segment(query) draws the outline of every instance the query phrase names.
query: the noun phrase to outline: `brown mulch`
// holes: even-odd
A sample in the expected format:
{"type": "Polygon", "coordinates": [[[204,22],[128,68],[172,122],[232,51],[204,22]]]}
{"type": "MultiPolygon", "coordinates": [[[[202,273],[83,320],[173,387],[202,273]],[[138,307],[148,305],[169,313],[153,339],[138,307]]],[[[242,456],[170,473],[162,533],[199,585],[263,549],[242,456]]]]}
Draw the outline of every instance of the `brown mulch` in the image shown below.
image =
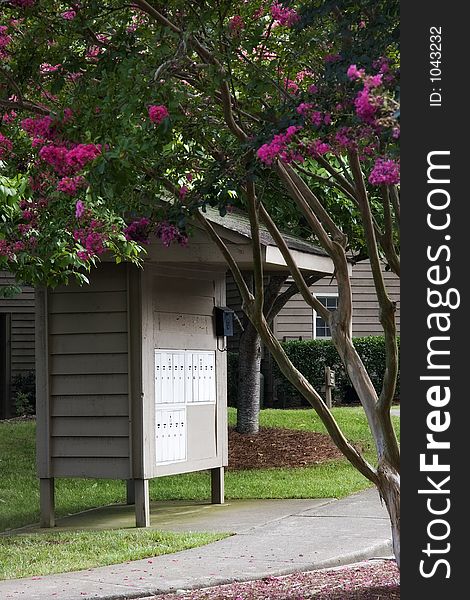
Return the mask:
{"type": "Polygon", "coordinates": [[[232,426],[229,430],[229,462],[228,469],[233,470],[277,468],[294,468],[315,465],[327,461],[340,458],[343,456],[327,435],[321,433],[277,428],[261,428],[257,435],[238,434],[232,426]]]}
{"type": "MultiPolygon", "coordinates": [[[[267,577],[261,580],[230,584],[174,594],[159,596],[158,600],[346,600],[399,600],[400,595],[399,572],[394,562],[389,560],[372,560],[343,567],[307,572],[295,573],[291,575],[276,577],[267,577]]],[[[147,600],[157,600],[155,597],[147,600]]]]}

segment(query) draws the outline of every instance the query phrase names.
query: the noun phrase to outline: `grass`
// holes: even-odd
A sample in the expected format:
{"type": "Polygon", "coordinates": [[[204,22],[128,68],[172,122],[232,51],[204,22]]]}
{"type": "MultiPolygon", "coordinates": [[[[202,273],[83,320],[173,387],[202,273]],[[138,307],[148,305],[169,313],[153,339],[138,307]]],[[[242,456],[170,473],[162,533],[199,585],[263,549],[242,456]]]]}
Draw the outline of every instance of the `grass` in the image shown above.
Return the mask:
{"type": "MultiPolygon", "coordinates": [[[[241,498],[295,498],[342,497],[369,486],[369,482],[344,459],[312,467],[293,469],[274,469],[254,471],[228,472],[226,476],[226,497],[230,499],[241,498]]],[[[39,489],[35,471],[34,458],[35,452],[34,422],[0,423],[0,532],[38,521],[39,489]]],[[[57,479],[56,484],[56,512],[59,517],[91,508],[125,501],[125,483],[120,481],[73,479],[57,479]]],[[[150,482],[151,500],[204,500],[210,497],[210,482],[208,473],[200,472],[161,478],[150,482]]],[[[333,408],[336,419],[349,439],[365,448],[367,460],[374,461],[373,445],[362,408],[333,408]]],[[[308,410],[262,410],[261,415],[261,425],[324,432],[324,428],[314,411],[308,410]]],[[[235,424],[236,414],[234,409],[229,409],[229,423],[235,424]]],[[[394,418],[397,425],[400,419],[394,418]]]]}
{"type": "Polygon", "coordinates": [[[78,570],[130,561],[172,553],[212,542],[227,536],[222,534],[204,533],[171,533],[141,530],[108,530],[106,531],[89,531],[20,535],[0,537],[0,580],[42,575],[78,570]]]}
{"type": "MultiPolygon", "coordinates": [[[[39,575],[82,569],[164,554],[205,544],[223,538],[225,534],[181,534],[141,530],[102,530],[89,531],[11,535],[0,536],[0,579],[39,575]]],[[[368,487],[370,483],[344,459],[305,468],[230,472],[226,473],[226,495],[228,499],[341,497],[368,487]]],[[[39,516],[39,488],[35,470],[35,423],[31,421],[19,422],[0,422],[0,532],[36,522],[39,516]]],[[[125,501],[125,483],[120,481],[72,479],[57,479],[56,484],[56,513],[59,517],[91,508],[125,501]]],[[[207,500],[210,495],[209,473],[201,472],[165,477],[150,482],[151,500],[207,500]]],[[[367,460],[374,461],[373,444],[362,408],[333,408],[334,415],[348,439],[364,448],[367,460]]],[[[260,420],[262,426],[326,432],[313,410],[262,410],[260,420]]],[[[236,411],[229,408],[229,423],[233,425],[236,419],[236,411]]],[[[400,419],[393,418],[397,426],[400,419]]]]}

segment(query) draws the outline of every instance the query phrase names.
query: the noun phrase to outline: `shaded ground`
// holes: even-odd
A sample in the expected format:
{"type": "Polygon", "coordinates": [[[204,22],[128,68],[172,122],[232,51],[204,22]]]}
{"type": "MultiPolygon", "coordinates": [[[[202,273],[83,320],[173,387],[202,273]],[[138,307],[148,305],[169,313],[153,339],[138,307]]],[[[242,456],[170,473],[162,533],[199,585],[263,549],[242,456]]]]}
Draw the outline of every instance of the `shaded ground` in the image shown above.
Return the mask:
{"type": "Polygon", "coordinates": [[[311,600],[399,600],[400,596],[399,577],[399,572],[394,562],[389,560],[374,560],[339,568],[294,574],[280,577],[270,577],[257,581],[237,583],[185,592],[181,591],[177,594],[164,595],[150,600],[311,600]]]}
{"type": "Polygon", "coordinates": [[[275,467],[294,468],[318,464],[326,461],[344,457],[327,435],[314,432],[274,428],[260,428],[258,435],[243,435],[236,432],[234,428],[229,427],[229,470],[258,469],[263,469],[275,467]]]}

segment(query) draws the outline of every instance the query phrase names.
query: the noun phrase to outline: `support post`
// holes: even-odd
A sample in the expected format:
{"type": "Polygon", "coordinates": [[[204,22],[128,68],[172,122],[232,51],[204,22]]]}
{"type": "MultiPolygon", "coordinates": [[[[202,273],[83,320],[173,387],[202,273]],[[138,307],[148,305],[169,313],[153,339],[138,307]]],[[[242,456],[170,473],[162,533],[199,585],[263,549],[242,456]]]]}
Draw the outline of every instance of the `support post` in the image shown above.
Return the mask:
{"type": "Polygon", "coordinates": [[[211,469],[211,500],[212,504],[224,504],[224,466],[211,469]]]}
{"type": "Polygon", "coordinates": [[[133,479],[129,479],[127,480],[126,481],[126,501],[127,505],[134,505],[135,503],[135,490],[134,481],[133,479]]]}
{"type": "Polygon", "coordinates": [[[51,528],[55,526],[55,511],[54,482],[54,478],[40,478],[40,528],[51,528]]]}
{"type": "Polygon", "coordinates": [[[332,408],[332,390],[335,386],[335,373],[328,365],[325,369],[325,403],[328,408],[332,408]]]}
{"type": "Polygon", "coordinates": [[[134,479],[135,503],[135,507],[136,527],[150,527],[149,485],[148,479],[134,479]]]}

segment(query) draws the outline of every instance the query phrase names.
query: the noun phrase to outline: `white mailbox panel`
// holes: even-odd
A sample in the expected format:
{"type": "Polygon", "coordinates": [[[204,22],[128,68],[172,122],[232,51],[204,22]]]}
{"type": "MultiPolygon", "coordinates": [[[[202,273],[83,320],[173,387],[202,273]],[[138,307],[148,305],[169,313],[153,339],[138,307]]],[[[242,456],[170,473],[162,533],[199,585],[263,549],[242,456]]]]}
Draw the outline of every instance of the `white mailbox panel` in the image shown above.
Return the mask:
{"type": "Polygon", "coordinates": [[[155,441],[156,445],[156,460],[157,464],[176,462],[186,460],[186,441],[187,437],[186,432],[186,408],[177,408],[179,409],[171,408],[157,409],[155,421],[156,437],[155,441]]]}
{"type": "Polygon", "coordinates": [[[182,351],[160,350],[155,350],[155,402],[160,404],[216,403],[215,351],[196,351],[186,350],[182,351]]]}
{"type": "Polygon", "coordinates": [[[187,430],[186,405],[216,403],[215,351],[166,350],[156,349],[155,354],[155,428],[156,460],[157,464],[163,464],[187,460],[187,430]]]}

